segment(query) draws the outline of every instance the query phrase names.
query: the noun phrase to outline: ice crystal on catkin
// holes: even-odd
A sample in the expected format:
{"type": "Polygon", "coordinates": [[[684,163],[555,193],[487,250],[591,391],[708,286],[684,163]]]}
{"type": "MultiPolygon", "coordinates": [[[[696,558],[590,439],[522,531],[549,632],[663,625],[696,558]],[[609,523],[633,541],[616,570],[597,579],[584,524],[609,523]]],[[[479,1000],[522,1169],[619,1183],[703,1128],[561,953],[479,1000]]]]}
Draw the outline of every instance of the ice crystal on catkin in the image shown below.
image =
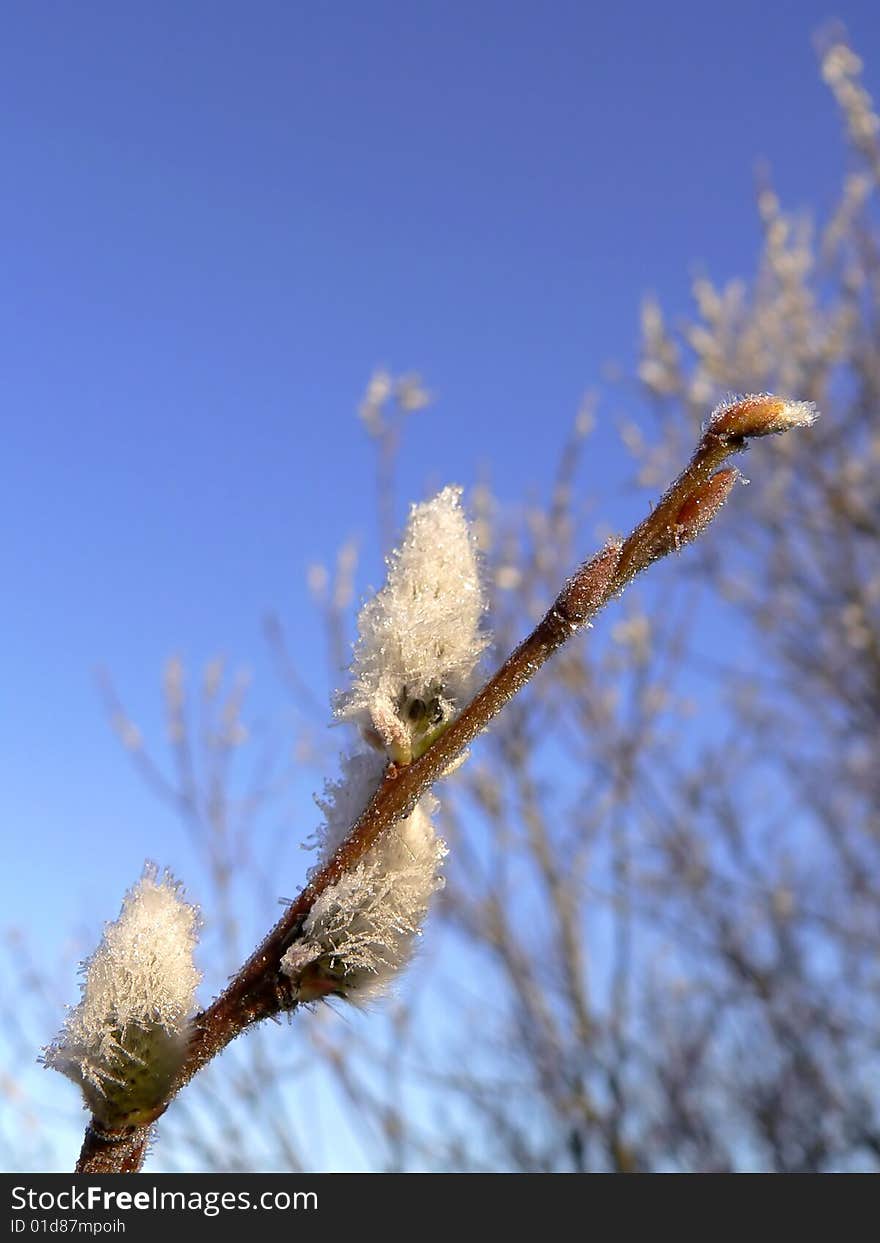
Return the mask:
{"type": "Polygon", "coordinates": [[[308,1002],[335,994],[358,1002],[380,993],[412,956],[432,894],[444,884],[439,874],[446,847],[436,835],[430,818],[436,802],[427,794],[408,817],[385,830],[358,865],[322,893],[312,907],[302,929],[302,936],[284,953],[281,969],[292,981],[297,1001],[308,1002]]]}
{"type": "Polygon", "coordinates": [[[390,556],[386,585],[362,607],[358,621],[359,638],[355,650],[351,689],[338,697],[337,717],[357,723],[370,743],[383,748],[397,763],[408,763],[422,753],[450,721],[455,712],[472,691],[475,669],[489,638],[482,627],[485,602],[476,547],[461,504],[461,488],[447,487],[429,502],[413,506],[401,546],[390,556]]]}
{"type": "Polygon", "coordinates": [[[82,998],[69,1013],[62,1031],[44,1055],[45,1066],[55,1068],[81,1086],[86,1103],[97,1120],[109,1129],[150,1122],[164,1102],[185,1053],[188,1026],[200,977],[193,960],[199,921],[197,909],[183,900],[178,883],[166,872],[160,878],[154,865],[147,865],[141,878],[126,895],[117,921],[106,924],[100,945],[83,965],[82,998]]]}
{"type": "Polygon", "coordinates": [[[348,835],[352,827],[379,786],[386,761],[384,756],[376,750],[369,750],[341,756],[342,775],[338,780],[325,782],[323,795],[315,796],[315,801],[324,815],[324,823],[315,835],[315,843],[318,849],[318,866],[325,864],[348,835]]]}

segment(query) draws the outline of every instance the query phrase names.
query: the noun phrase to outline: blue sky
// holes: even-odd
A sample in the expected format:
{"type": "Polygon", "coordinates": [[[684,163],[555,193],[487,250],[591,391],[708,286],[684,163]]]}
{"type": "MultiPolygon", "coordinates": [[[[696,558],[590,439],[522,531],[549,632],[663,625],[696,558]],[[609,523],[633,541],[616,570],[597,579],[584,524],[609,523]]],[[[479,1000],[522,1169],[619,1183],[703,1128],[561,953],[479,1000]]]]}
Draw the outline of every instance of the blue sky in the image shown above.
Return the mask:
{"type": "MultiPolygon", "coordinates": [[[[159,665],[172,650],[199,664],[219,650],[256,668],[259,698],[271,680],[260,642],[260,616],[277,607],[323,694],[323,637],[305,588],[306,567],[359,531],[376,581],[372,462],[353,410],[373,366],[420,370],[440,400],[411,424],[401,466],[404,494],[417,500],[429,483],[472,483],[486,470],[507,501],[545,484],[583,390],[599,382],[608,359],[633,360],[640,295],[653,289],[674,313],[687,309],[689,276],[701,265],[717,280],[751,271],[758,239],[752,173],[766,157],[786,205],[831,203],[843,164],[835,108],[819,79],[810,36],[831,15],[843,18],[876,83],[880,26],[873,3],[596,4],[578,3],[174,3],[37,3],[10,7],[4,17],[0,146],[6,177],[0,208],[2,261],[3,481],[4,640],[0,662],[4,922],[23,926],[47,954],[74,926],[111,917],[147,854],[186,874],[188,851],[174,818],[143,791],[109,732],[91,676],[98,663],[109,667],[137,719],[156,724],[159,665]]],[[[624,474],[612,422],[636,409],[621,389],[610,391],[588,468],[597,481],[624,474]]],[[[630,501],[611,495],[612,517],[625,522],[630,501]]],[[[315,823],[308,805],[300,814],[304,835],[315,823]]]]}

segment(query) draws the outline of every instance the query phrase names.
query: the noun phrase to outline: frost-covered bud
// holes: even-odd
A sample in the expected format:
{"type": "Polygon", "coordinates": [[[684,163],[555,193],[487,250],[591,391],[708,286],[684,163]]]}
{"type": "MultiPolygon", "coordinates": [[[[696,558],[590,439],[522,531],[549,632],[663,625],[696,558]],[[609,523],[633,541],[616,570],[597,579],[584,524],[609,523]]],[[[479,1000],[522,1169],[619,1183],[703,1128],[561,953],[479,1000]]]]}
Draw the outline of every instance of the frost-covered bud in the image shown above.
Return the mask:
{"type": "MultiPolygon", "coordinates": [[[[428,909],[431,895],[444,884],[439,872],[447,848],[436,835],[430,818],[436,803],[429,794],[422,799],[410,816],[385,830],[358,865],[318,897],[304,923],[301,937],[285,952],[280,967],[293,983],[296,1000],[308,1003],[334,994],[358,1002],[382,992],[411,956],[428,909]]],[[[325,852],[332,843],[332,826],[329,818],[325,852]]]]}
{"type": "Polygon", "coordinates": [[[359,638],[354,652],[351,689],[337,697],[337,718],[358,723],[365,738],[388,753],[394,761],[405,764],[418,757],[443,730],[472,691],[477,663],[489,640],[481,625],[486,605],[475,542],[461,505],[461,488],[447,487],[432,500],[412,507],[402,544],[390,557],[386,585],[362,607],[358,621],[359,638]]]}
{"type": "Polygon", "coordinates": [[[106,925],[99,947],[83,965],[82,996],[53,1044],[44,1051],[44,1065],[56,1069],[81,1086],[87,1106],[100,1124],[109,1129],[149,1123],[160,1113],[186,1050],[188,1029],[200,977],[193,960],[199,921],[197,910],[182,899],[179,885],[167,872],[160,878],[155,865],[147,864],[139,882],[126,894],[118,920],[106,925]]]}
{"type": "Polygon", "coordinates": [[[712,522],[729,497],[732,489],[742,476],[736,468],[727,468],[717,472],[695,489],[678,511],[670,533],[670,538],[676,548],[680,548],[696,539],[712,522]]]}
{"type": "Polygon", "coordinates": [[[707,431],[722,437],[746,438],[783,433],[794,428],[812,424],[817,417],[816,409],[812,402],[790,400],[765,393],[734,397],[718,405],[712,413],[706,425],[707,431]]]}

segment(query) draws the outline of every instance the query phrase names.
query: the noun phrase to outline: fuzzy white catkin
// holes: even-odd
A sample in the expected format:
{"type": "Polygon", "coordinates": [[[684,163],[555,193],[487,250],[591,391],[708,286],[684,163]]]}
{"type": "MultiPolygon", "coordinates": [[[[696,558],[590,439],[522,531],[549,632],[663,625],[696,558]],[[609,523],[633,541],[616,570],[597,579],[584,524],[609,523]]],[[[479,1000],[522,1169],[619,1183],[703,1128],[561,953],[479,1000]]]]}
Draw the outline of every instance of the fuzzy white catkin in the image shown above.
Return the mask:
{"type": "Polygon", "coordinates": [[[350,689],[337,698],[336,717],[358,724],[366,738],[385,749],[396,761],[407,763],[425,749],[474,689],[475,670],[489,638],[481,626],[486,605],[475,541],[461,504],[461,488],[447,487],[430,501],[412,507],[402,543],[389,559],[386,585],[360,610],[350,689]]]}
{"type": "MultiPolygon", "coordinates": [[[[355,725],[376,750],[343,756],[341,780],[328,783],[318,803],[325,816],[319,836],[319,868],[329,861],[378,787],[388,757],[403,765],[418,757],[443,730],[474,688],[475,670],[489,639],[482,625],[486,605],[476,545],[461,504],[461,488],[447,487],[430,501],[412,507],[401,545],[389,558],[386,584],[360,611],[350,689],[337,697],[336,718],[355,725]]],[[[437,801],[429,793],[407,818],[385,829],[361,861],[318,897],[304,922],[301,933],[282,958],[281,969],[291,980],[295,998],[303,1003],[335,994],[357,1002],[382,991],[413,954],[433,893],[443,885],[440,869],[447,849],[431,824],[437,801]]]]}
{"type": "Polygon", "coordinates": [[[199,923],[198,910],[183,899],[178,883],[166,872],[160,878],[155,865],[147,864],[141,878],[126,895],[118,920],[107,924],[100,944],[83,966],[82,998],[69,1013],[61,1033],[45,1052],[43,1061],[81,1086],[87,1106],[102,1126],[116,1128],[150,1122],[164,1101],[185,1052],[188,1027],[200,978],[193,961],[199,923]]]}
{"type": "Polygon", "coordinates": [[[381,993],[412,956],[433,893],[444,885],[439,871],[447,848],[436,835],[430,817],[436,803],[430,795],[424,797],[409,817],[386,829],[359,864],[319,896],[305,921],[301,936],[282,958],[281,969],[293,982],[297,1000],[305,1002],[336,994],[358,1002],[381,993]]]}

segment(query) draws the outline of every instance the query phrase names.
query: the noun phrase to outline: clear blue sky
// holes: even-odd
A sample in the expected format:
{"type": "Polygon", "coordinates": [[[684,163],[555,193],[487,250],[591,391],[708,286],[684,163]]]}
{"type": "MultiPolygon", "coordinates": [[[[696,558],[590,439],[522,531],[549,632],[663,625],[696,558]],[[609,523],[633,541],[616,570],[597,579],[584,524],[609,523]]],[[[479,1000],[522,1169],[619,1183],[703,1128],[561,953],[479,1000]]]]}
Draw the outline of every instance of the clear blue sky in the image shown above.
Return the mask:
{"type": "MultiPolygon", "coordinates": [[[[810,35],[830,16],[842,17],[876,84],[880,70],[880,17],[870,0],[731,5],[567,2],[169,3],[30,3],[6,7],[0,73],[3,425],[0,800],[4,845],[2,920],[25,926],[46,953],[78,922],[111,917],[147,854],[186,873],[187,851],[174,819],[144,793],[109,734],[91,678],[96,663],[108,665],[138,717],[155,722],[159,664],[174,649],[198,663],[220,649],[265,673],[258,622],[269,605],[281,611],[298,646],[320,666],[323,642],[305,590],[305,569],[357,530],[374,537],[372,467],[353,409],[374,365],[419,369],[440,398],[436,409],[413,422],[402,462],[406,490],[417,499],[428,481],[472,483],[486,466],[506,500],[545,483],[578,400],[609,358],[632,359],[641,293],[655,290],[673,312],[686,309],[688,278],[698,263],[718,280],[750,270],[759,237],[752,203],[755,162],[768,158],[786,205],[830,203],[842,165],[835,107],[819,79],[810,35]]],[[[613,435],[600,435],[591,469],[602,478],[617,471],[613,435]]],[[[619,392],[602,409],[609,422],[623,409],[619,392]]]]}

